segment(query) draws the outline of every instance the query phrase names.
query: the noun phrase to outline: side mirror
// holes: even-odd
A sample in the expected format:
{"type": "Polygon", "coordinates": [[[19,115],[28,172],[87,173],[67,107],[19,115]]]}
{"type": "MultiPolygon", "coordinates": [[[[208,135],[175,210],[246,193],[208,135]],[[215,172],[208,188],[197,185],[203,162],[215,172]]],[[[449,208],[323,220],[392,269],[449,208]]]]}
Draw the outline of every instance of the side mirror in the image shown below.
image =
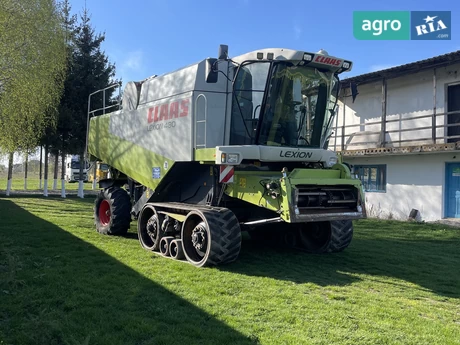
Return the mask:
{"type": "Polygon", "coordinates": [[[206,83],[216,83],[218,80],[218,73],[216,69],[215,71],[213,67],[217,60],[218,59],[213,58],[206,59],[205,77],[206,83]]]}
{"type": "Polygon", "coordinates": [[[359,93],[357,89],[357,84],[353,83],[351,83],[350,87],[351,89],[352,96],[352,100],[353,104],[356,98],[359,93]]]}
{"type": "Polygon", "coordinates": [[[221,60],[227,60],[228,58],[228,45],[221,45],[219,46],[218,59],[221,60]]]}

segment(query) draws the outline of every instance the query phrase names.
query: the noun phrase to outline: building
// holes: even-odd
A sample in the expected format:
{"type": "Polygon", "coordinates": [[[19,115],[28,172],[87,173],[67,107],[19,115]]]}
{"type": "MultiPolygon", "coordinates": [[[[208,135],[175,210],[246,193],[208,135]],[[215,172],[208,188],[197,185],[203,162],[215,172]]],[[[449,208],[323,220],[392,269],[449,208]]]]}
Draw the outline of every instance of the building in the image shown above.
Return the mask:
{"type": "Polygon", "coordinates": [[[329,144],[330,148],[342,153],[345,161],[351,165],[355,174],[362,180],[364,184],[369,217],[408,219],[411,212],[416,213],[421,220],[434,221],[446,218],[460,218],[460,50],[451,53],[375,72],[344,79],[338,105],[338,112],[333,125],[333,133],[329,144]],[[357,85],[358,95],[353,102],[352,88],[357,85]]]}

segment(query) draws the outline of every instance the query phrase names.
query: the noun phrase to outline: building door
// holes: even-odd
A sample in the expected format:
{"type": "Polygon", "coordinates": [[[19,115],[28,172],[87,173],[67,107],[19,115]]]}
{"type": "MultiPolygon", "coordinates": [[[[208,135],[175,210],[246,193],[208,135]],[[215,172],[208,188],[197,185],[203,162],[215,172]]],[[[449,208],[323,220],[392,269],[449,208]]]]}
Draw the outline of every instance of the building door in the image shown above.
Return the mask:
{"type": "Polygon", "coordinates": [[[445,205],[445,216],[448,218],[460,218],[460,163],[446,163],[446,168],[445,205]]]}
{"type": "Polygon", "coordinates": [[[447,123],[450,124],[457,124],[456,126],[448,127],[447,134],[448,137],[455,136],[457,137],[455,138],[448,139],[448,143],[460,141],[460,84],[450,85],[447,88],[447,110],[448,114],[447,123]]]}

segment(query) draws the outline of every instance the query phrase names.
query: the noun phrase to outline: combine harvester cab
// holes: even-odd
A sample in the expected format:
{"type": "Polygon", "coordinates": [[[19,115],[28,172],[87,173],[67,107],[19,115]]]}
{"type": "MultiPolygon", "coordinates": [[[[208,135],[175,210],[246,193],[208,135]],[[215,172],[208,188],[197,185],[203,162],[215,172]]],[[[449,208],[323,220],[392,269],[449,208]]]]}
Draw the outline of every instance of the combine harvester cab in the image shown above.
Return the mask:
{"type": "Polygon", "coordinates": [[[141,82],[130,82],[125,87],[121,107],[109,113],[102,109],[92,110],[92,99],[108,89],[96,92],[89,97],[87,149],[92,161],[99,160],[110,165],[110,178],[99,181],[101,191],[95,202],[96,229],[103,234],[124,235],[128,230],[133,219],[137,221],[138,238],[143,248],[174,259],[185,260],[198,267],[231,263],[239,257],[243,230],[256,239],[270,239],[290,247],[313,253],[340,252],[350,244],[353,234],[353,219],[366,218],[363,189],[360,181],[352,178],[349,169],[334,152],[327,149],[340,88],[339,73],[351,70],[352,62],[328,55],[324,50],[314,53],[284,49],[262,49],[229,59],[227,46],[220,46],[219,58],[209,58],[165,75],[151,77],[141,82]]]}

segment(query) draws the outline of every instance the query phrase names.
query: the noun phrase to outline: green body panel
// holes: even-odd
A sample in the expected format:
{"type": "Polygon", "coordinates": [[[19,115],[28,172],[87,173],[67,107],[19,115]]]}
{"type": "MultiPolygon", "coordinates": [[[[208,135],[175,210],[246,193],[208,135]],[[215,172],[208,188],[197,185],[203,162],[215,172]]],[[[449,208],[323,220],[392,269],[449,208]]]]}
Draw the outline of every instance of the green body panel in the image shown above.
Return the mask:
{"type": "Polygon", "coordinates": [[[123,140],[109,133],[109,115],[103,115],[91,118],[89,134],[88,149],[89,153],[142,184],[154,190],[174,164],[174,161],[164,157],[130,142],[123,140]],[[153,168],[160,168],[160,178],[153,178],[153,168]]]}
{"type": "Polygon", "coordinates": [[[203,148],[201,149],[195,149],[195,161],[204,162],[215,162],[216,150],[215,148],[203,148]]]}
{"type": "MultiPolygon", "coordinates": [[[[255,172],[253,171],[249,172],[235,171],[234,178],[234,183],[228,184],[226,190],[225,189],[226,194],[232,197],[240,199],[255,205],[264,207],[274,211],[277,211],[280,207],[278,200],[276,200],[267,195],[264,195],[265,188],[261,185],[260,181],[267,180],[279,181],[282,177],[281,172],[275,172],[271,171],[265,172],[255,172]]],[[[286,199],[285,190],[281,196],[282,200],[286,199]]]]}
{"type": "Polygon", "coordinates": [[[290,205],[294,205],[294,200],[292,200],[292,190],[295,185],[328,185],[332,186],[341,185],[347,185],[356,187],[359,191],[361,200],[364,200],[364,192],[362,188],[360,180],[352,179],[348,168],[344,165],[340,164],[336,164],[332,169],[295,169],[287,173],[287,177],[284,179],[282,172],[276,172],[272,171],[266,172],[257,172],[235,171],[234,178],[234,183],[228,184],[226,190],[226,194],[232,197],[240,199],[257,206],[263,207],[278,213],[283,220],[290,223],[290,205]],[[277,182],[280,186],[279,191],[279,196],[276,198],[272,198],[261,183],[264,180],[277,182]]]}

